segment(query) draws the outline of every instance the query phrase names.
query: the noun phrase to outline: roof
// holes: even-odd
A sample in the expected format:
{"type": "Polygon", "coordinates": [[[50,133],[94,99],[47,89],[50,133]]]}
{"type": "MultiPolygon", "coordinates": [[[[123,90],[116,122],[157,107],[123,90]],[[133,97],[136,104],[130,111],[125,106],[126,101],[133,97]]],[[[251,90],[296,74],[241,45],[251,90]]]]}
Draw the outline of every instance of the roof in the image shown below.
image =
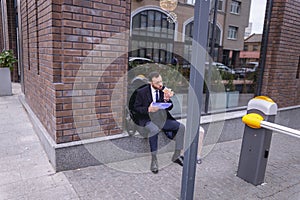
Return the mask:
{"type": "Polygon", "coordinates": [[[249,37],[244,40],[244,42],[251,43],[255,43],[256,42],[260,43],[262,40],[262,34],[255,34],[255,33],[249,36],[249,37]]]}
{"type": "Polygon", "coordinates": [[[260,52],[258,51],[241,51],[240,54],[240,58],[259,58],[260,56],[260,52]]]}

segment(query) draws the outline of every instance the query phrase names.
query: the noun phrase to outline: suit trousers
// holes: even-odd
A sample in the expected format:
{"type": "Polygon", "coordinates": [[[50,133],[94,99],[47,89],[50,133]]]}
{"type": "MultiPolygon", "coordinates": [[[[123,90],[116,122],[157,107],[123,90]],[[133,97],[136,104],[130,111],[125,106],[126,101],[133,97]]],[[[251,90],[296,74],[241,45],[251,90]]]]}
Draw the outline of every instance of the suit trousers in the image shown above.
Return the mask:
{"type": "Polygon", "coordinates": [[[173,120],[167,119],[162,129],[159,128],[156,124],[151,121],[147,123],[145,127],[148,133],[150,148],[152,154],[156,154],[158,147],[158,134],[163,131],[168,138],[171,139],[175,139],[175,150],[181,150],[183,149],[184,139],[185,126],[181,123],[175,120],[173,120]]]}

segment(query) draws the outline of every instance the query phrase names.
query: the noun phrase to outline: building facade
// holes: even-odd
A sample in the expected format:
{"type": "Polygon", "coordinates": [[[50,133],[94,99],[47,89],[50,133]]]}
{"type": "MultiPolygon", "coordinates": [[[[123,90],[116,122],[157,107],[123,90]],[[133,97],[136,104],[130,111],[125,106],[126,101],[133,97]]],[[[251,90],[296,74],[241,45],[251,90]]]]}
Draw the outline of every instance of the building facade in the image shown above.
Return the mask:
{"type": "Polygon", "coordinates": [[[244,66],[248,62],[259,62],[261,46],[262,36],[262,34],[252,34],[244,40],[244,50],[240,52],[241,65],[244,66]]]}
{"type": "MultiPolygon", "coordinates": [[[[263,40],[267,37],[266,58],[265,66],[263,70],[263,76],[261,89],[263,95],[267,95],[271,97],[278,103],[279,107],[286,107],[300,105],[300,39],[300,25],[299,21],[300,17],[300,0],[290,1],[277,0],[273,2],[272,9],[269,21],[269,29],[267,29],[268,12],[266,13],[263,40]]],[[[261,56],[263,56],[263,51],[261,51],[261,56]]],[[[267,9],[269,5],[269,1],[268,0],[267,9]]]]}
{"type": "MultiPolygon", "coordinates": [[[[149,46],[154,45],[159,46],[159,44],[151,44],[149,37],[164,47],[167,46],[166,49],[178,55],[184,55],[184,57],[190,59],[191,55],[191,48],[193,32],[194,5],[195,1],[189,0],[179,0],[178,5],[173,12],[177,15],[177,20],[173,22],[167,22],[168,12],[160,8],[158,0],[136,1],[132,1],[131,14],[131,33],[132,43],[131,47],[135,49],[140,49],[136,52],[132,52],[132,56],[148,57],[152,59],[156,62],[170,63],[172,56],[165,52],[153,52],[149,46]],[[169,28],[169,32],[164,39],[159,33],[155,38],[155,34],[151,32],[150,35],[146,35],[142,32],[134,31],[134,29],[148,28],[151,27],[159,27],[157,26],[167,27],[169,28]],[[143,44],[139,44],[138,37],[142,41],[148,41],[149,45],[143,44]],[[164,44],[159,40],[159,39],[163,40],[164,44]],[[142,37],[148,37],[146,39],[142,37]],[[164,25],[164,20],[166,21],[164,25]]],[[[245,29],[248,25],[251,1],[227,0],[218,0],[217,3],[216,21],[214,43],[214,60],[228,65],[239,66],[239,52],[243,50],[243,45],[245,29]]],[[[211,1],[210,28],[210,38],[211,38],[212,25],[214,20],[213,15],[214,1],[211,1]]],[[[212,45],[212,39],[209,40],[209,44],[212,45]]]]}

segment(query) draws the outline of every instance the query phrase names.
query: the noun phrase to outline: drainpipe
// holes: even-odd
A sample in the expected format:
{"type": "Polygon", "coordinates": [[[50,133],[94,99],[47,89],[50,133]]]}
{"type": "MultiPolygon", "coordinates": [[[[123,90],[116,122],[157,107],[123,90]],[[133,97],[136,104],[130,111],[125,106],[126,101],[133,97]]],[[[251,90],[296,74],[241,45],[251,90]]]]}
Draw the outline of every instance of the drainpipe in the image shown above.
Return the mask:
{"type": "Polygon", "coordinates": [[[5,17],[5,15],[4,10],[5,12],[4,5],[4,0],[1,0],[1,6],[2,22],[2,26],[3,34],[2,32],[3,36],[3,46],[4,44],[3,48],[4,46],[3,50],[7,49],[6,48],[6,40],[5,42],[6,34],[6,27],[5,20],[6,22],[5,17]]]}
{"type": "Polygon", "coordinates": [[[263,43],[262,47],[260,65],[259,63],[260,68],[260,72],[258,81],[257,88],[256,96],[260,96],[261,95],[261,91],[263,80],[263,78],[265,66],[267,51],[268,40],[269,34],[270,24],[272,13],[273,4],[273,0],[268,0],[267,7],[268,5],[266,12],[267,10],[267,17],[264,26],[264,30],[262,42],[263,43]]]}

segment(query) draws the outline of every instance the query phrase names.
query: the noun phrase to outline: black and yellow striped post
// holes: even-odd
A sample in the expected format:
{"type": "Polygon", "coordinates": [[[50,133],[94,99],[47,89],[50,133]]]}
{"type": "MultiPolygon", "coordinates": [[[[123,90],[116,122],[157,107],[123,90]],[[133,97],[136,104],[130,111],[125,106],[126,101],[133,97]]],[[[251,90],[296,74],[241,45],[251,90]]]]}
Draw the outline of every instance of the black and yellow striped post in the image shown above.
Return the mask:
{"type": "Polygon", "coordinates": [[[247,111],[248,117],[245,117],[243,121],[250,121],[249,125],[245,126],[240,156],[238,169],[237,176],[254,185],[261,185],[264,181],[266,167],[269,153],[272,135],[272,130],[266,129],[258,128],[261,127],[261,121],[271,122],[275,122],[275,117],[277,113],[278,108],[276,103],[271,99],[265,96],[259,96],[250,100],[248,104],[247,111]]]}

